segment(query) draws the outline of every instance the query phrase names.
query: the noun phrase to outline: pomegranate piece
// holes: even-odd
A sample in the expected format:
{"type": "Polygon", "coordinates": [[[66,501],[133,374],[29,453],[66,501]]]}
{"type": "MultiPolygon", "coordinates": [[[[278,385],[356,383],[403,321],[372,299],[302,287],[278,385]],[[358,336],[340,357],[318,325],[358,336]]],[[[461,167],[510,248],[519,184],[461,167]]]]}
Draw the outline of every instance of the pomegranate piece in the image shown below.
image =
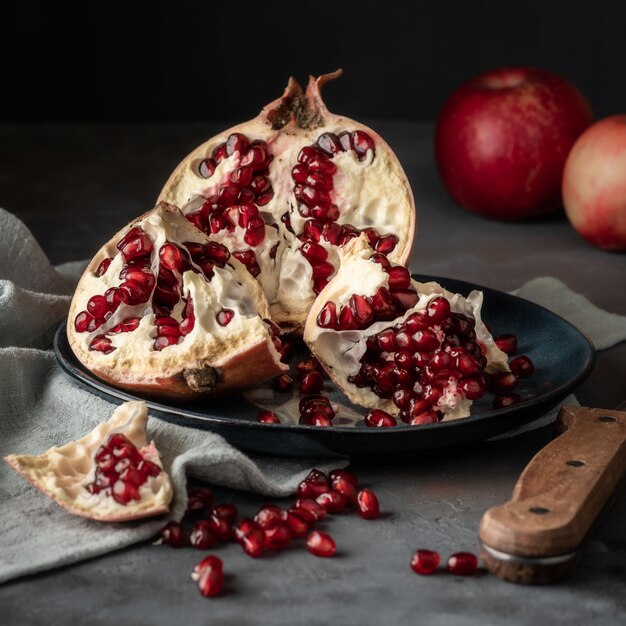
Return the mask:
{"type": "Polygon", "coordinates": [[[215,556],[210,555],[206,557],[195,566],[191,575],[192,579],[197,582],[201,594],[206,597],[213,597],[217,595],[222,591],[224,579],[223,566],[222,560],[215,556]]]}
{"type": "Polygon", "coordinates": [[[510,361],[509,365],[511,372],[519,378],[527,378],[531,376],[534,372],[534,365],[530,358],[524,355],[520,355],[510,361]]]}
{"type": "Polygon", "coordinates": [[[140,401],[126,402],[115,409],[111,418],[83,438],[60,447],[54,447],[38,456],[22,455],[10,455],[6,457],[7,463],[44,493],[73,514],[103,521],[122,521],[162,514],[168,511],[173,492],[169,477],[162,467],[157,449],[153,443],[148,444],[145,431],[148,416],[146,404],[140,401]]]}
{"type": "Polygon", "coordinates": [[[509,356],[516,354],[518,346],[518,342],[517,337],[513,334],[504,334],[495,338],[494,340],[498,348],[502,351],[509,356]]]}
{"type": "Polygon", "coordinates": [[[180,548],[187,545],[187,538],[182,527],[178,522],[170,521],[166,525],[161,531],[160,536],[160,540],[165,544],[173,548],[180,548]]]}
{"type": "Polygon", "coordinates": [[[377,497],[373,491],[369,489],[361,489],[357,495],[357,510],[360,516],[365,519],[377,519],[380,515],[380,509],[377,497]]]}
{"type": "Polygon", "coordinates": [[[475,574],[478,564],[478,559],[474,554],[466,552],[459,552],[450,556],[447,561],[447,570],[454,575],[465,576],[475,574]]]}
{"type": "Polygon", "coordinates": [[[298,486],[296,492],[299,497],[306,498],[310,498],[314,499],[318,496],[329,491],[330,489],[328,478],[325,474],[314,468],[298,486]]]}
{"type": "Polygon", "coordinates": [[[395,418],[384,411],[375,409],[368,412],[364,419],[365,425],[369,427],[392,427],[397,425],[397,422],[395,418]]]}
{"type": "Polygon", "coordinates": [[[324,532],[318,531],[312,531],[307,538],[306,543],[308,551],[314,555],[320,557],[332,557],[336,551],[336,545],[331,536],[324,532]]]}
{"type": "Polygon", "coordinates": [[[440,556],[438,552],[424,549],[417,549],[412,558],[410,565],[412,570],[416,573],[422,575],[431,575],[436,571],[440,563],[440,556]]]}

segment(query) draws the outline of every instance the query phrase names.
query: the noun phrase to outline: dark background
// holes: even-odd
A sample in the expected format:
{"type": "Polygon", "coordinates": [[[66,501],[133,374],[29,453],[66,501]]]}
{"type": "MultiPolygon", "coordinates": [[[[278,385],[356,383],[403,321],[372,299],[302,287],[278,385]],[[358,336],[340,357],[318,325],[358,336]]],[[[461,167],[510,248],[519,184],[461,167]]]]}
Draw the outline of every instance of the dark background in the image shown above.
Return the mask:
{"type": "Polygon", "coordinates": [[[178,122],[246,119],[280,94],[290,73],[304,81],[309,73],[324,73],[342,66],[346,76],[326,91],[328,107],[352,117],[433,120],[446,97],[459,83],[488,68],[512,64],[529,64],[549,68],[569,78],[588,96],[598,117],[626,110],[626,2],[618,0],[583,1],[529,0],[522,2],[473,1],[391,2],[354,1],[314,2],[204,2],[180,3],[108,2],[58,3],[23,2],[9,10],[4,2],[0,56],[3,96],[0,100],[0,121],[49,121],[178,122]]]}

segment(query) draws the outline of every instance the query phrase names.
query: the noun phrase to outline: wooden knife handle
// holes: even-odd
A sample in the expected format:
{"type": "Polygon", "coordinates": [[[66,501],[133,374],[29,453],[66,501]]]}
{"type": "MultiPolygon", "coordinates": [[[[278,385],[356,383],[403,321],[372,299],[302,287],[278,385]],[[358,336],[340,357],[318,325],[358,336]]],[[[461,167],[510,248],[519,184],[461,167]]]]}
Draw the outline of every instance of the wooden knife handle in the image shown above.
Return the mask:
{"type": "Polygon", "coordinates": [[[596,517],[626,471],[626,412],[576,407],[566,407],[560,410],[556,425],[561,434],[533,457],[516,484],[511,501],[487,511],[481,521],[479,535],[482,542],[505,554],[533,558],[550,557],[574,552],[578,548],[596,517]]]}

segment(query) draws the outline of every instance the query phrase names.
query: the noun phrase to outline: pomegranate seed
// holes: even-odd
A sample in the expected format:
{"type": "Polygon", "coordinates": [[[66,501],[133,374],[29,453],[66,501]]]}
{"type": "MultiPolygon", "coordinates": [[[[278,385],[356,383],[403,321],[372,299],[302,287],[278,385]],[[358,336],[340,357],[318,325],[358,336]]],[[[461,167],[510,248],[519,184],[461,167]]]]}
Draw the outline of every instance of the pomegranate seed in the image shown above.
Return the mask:
{"type": "Polygon", "coordinates": [[[236,151],[242,154],[247,150],[249,143],[248,139],[244,135],[240,133],[232,133],[227,139],[225,144],[226,148],[226,154],[229,156],[233,155],[236,151]]]}
{"type": "Polygon", "coordinates": [[[417,292],[413,289],[396,289],[391,291],[391,295],[393,302],[397,304],[403,310],[407,310],[413,308],[417,303],[419,299],[417,292]]]}
{"type": "Polygon", "coordinates": [[[534,365],[530,358],[524,355],[521,355],[513,359],[512,359],[509,365],[511,372],[520,378],[527,378],[531,376],[534,372],[534,365]]]}
{"type": "Polygon", "coordinates": [[[497,396],[493,401],[493,409],[500,409],[507,408],[521,402],[521,398],[518,394],[512,393],[508,393],[497,396]]]}
{"type": "Polygon", "coordinates": [[[432,324],[440,324],[450,316],[451,311],[449,302],[444,297],[436,297],[428,303],[427,312],[428,318],[432,324]]]}
{"type": "Polygon", "coordinates": [[[346,500],[352,504],[356,503],[357,493],[357,483],[352,478],[342,475],[338,475],[331,480],[331,485],[332,489],[337,491],[346,497],[346,500]]]}
{"type": "Polygon", "coordinates": [[[418,331],[412,336],[414,348],[420,351],[432,351],[438,348],[440,343],[435,333],[429,329],[424,330],[418,331]]]}
{"type": "Polygon", "coordinates": [[[281,392],[285,392],[289,391],[292,387],[294,381],[292,377],[287,374],[283,374],[273,379],[273,388],[277,391],[281,392]]]}
{"type": "Polygon", "coordinates": [[[179,342],[180,337],[168,335],[160,335],[155,339],[153,346],[154,350],[160,351],[166,348],[179,342]]]}
{"type": "Polygon", "coordinates": [[[518,378],[513,372],[499,372],[492,375],[491,380],[493,390],[498,394],[512,391],[518,385],[518,378]]]}
{"type": "Polygon", "coordinates": [[[112,259],[110,258],[104,258],[96,270],[95,275],[96,277],[100,277],[104,275],[108,269],[111,263],[112,259]]]}
{"type": "Polygon", "coordinates": [[[281,517],[291,530],[293,538],[297,539],[305,537],[308,532],[310,525],[295,513],[290,511],[282,511],[281,517]]]}
{"type": "Polygon", "coordinates": [[[96,295],[91,297],[87,303],[87,310],[89,314],[96,318],[104,318],[109,311],[109,307],[107,302],[104,296],[96,295]]]}
{"type": "Polygon", "coordinates": [[[323,388],[324,381],[320,373],[314,370],[304,375],[301,381],[299,388],[300,393],[307,394],[315,394],[320,392],[323,388]]]}
{"type": "Polygon", "coordinates": [[[225,519],[212,514],[208,519],[212,532],[216,535],[219,540],[223,541],[227,541],[231,538],[233,530],[232,529],[232,523],[225,519]]]}
{"type": "Polygon", "coordinates": [[[152,242],[146,233],[140,228],[137,227],[133,228],[118,242],[117,246],[126,261],[130,260],[134,258],[141,257],[149,255],[153,248],[152,242]]]}
{"type": "Polygon", "coordinates": [[[282,521],[282,512],[280,508],[272,504],[266,504],[259,509],[254,517],[254,521],[261,529],[265,530],[282,521]]]}
{"type": "Polygon", "coordinates": [[[244,251],[236,251],[232,253],[232,256],[245,265],[249,273],[254,277],[256,277],[260,274],[261,270],[256,258],[256,256],[252,250],[246,250],[244,251]]]}
{"type": "Polygon", "coordinates": [[[213,175],[216,168],[216,163],[214,159],[210,158],[204,160],[200,163],[199,170],[199,174],[204,178],[209,178],[213,175]]]}
{"type": "Polygon", "coordinates": [[[450,556],[447,562],[447,569],[451,574],[463,576],[474,574],[477,568],[478,560],[474,554],[466,552],[459,552],[450,556]]]}
{"type": "Polygon", "coordinates": [[[218,557],[212,556],[208,556],[195,566],[191,576],[194,581],[197,581],[200,592],[204,597],[213,597],[217,595],[222,591],[224,578],[222,561],[218,557]]]}
{"type": "MultiPolygon", "coordinates": [[[[241,166],[247,166],[254,165],[258,166],[264,163],[267,157],[267,154],[264,145],[255,145],[250,147],[241,160],[241,166]]],[[[254,169],[259,169],[258,167],[254,169]]]]}
{"type": "Polygon", "coordinates": [[[204,501],[206,509],[210,508],[213,502],[213,492],[209,488],[203,487],[195,487],[188,490],[188,496],[191,498],[196,498],[204,501]]]}
{"type": "Polygon", "coordinates": [[[261,217],[252,217],[249,221],[246,227],[246,231],[244,235],[244,241],[249,245],[255,247],[261,244],[265,238],[265,223],[261,217]]]}
{"type": "Polygon", "coordinates": [[[517,351],[518,346],[518,342],[517,337],[513,334],[504,334],[494,338],[494,343],[495,341],[497,347],[509,356],[514,355],[517,351]]]}
{"type": "Polygon", "coordinates": [[[412,411],[410,415],[408,423],[411,425],[423,425],[435,423],[439,422],[436,412],[433,410],[427,410],[419,413],[412,411]]]}
{"type": "Polygon", "coordinates": [[[327,153],[332,156],[338,152],[343,150],[342,146],[338,139],[336,135],[332,133],[327,132],[320,135],[317,141],[317,145],[323,150],[327,153]]]}
{"type": "Polygon", "coordinates": [[[309,261],[315,263],[320,263],[326,261],[328,254],[325,248],[318,244],[310,242],[305,242],[300,249],[303,256],[309,261]]]}
{"type": "Polygon", "coordinates": [[[360,295],[354,294],[349,301],[349,306],[353,314],[358,325],[362,327],[365,326],[373,319],[374,311],[368,299],[360,295]]]}
{"type": "Polygon", "coordinates": [[[314,531],[309,534],[306,542],[308,551],[314,555],[320,557],[332,557],[336,551],[336,546],[335,542],[329,534],[319,531],[314,531]]]}
{"type": "Polygon", "coordinates": [[[217,323],[221,326],[227,326],[230,322],[234,316],[234,311],[230,309],[221,309],[216,315],[217,323]]]}
{"type": "Polygon", "coordinates": [[[358,484],[358,480],[355,474],[345,469],[336,469],[329,472],[329,478],[332,484],[333,488],[335,488],[334,483],[341,478],[350,482],[356,487],[358,484]]]}
{"type": "Polygon", "coordinates": [[[253,558],[257,558],[261,556],[266,546],[266,536],[264,531],[258,527],[249,529],[244,533],[242,533],[238,541],[247,555],[253,558]]]}
{"type": "Polygon", "coordinates": [[[363,161],[367,156],[368,151],[371,151],[373,157],[375,151],[373,139],[365,132],[357,130],[352,132],[351,137],[351,141],[354,150],[357,154],[359,161],[363,161]]]}
{"type": "Polygon", "coordinates": [[[160,535],[162,542],[174,548],[180,548],[186,545],[186,539],[184,531],[182,527],[178,522],[170,521],[166,525],[161,531],[160,535]]]}
{"type": "Polygon", "coordinates": [[[184,263],[184,259],[180,249],[174,244],[167,242],[160,247],[159,254],[160,264],[167,269],[172,271],[181,269],[184,263]]]}
{"type": "Polygon", "coordinates": [[[392,252],[398,242],[398,238],[394,235],[388,235],[379,239],[374,246],[374,249],[378,252],[384,254],[388,254],[392,252]]]}
{"type": "Polygon", "coordinates": [[[289,526],[284,522],[280,521],[271,527],[266,529],[265,530],[265,548],[272,550],[280,550],[286,548],[292,540],[292,532],[289,526]]]}
{"type": "Polygon", "coordinates": [[[310,498],[298,498],[295,503],[295,508],[300,509],[304,509],[308,511],[314,516],[315,520],[320,520],[326,517],[327,513],[325,509],[319,504],[314,500],[310,498]]]}
{"type": "Polygon", "coordinates": [[[369,427],[389,427],[396,426],[397,422],[395,418],[386,412],[378,409],[373,409],[367,413],[364,419],[365,425],[369,427]]]}
{"type": "Polygon", "coordinates": [[[316,412],[312,412],[300,416],[301,421],[306,425],[312,426],[323,427],[327,427],[332,426],[332,419],[322,413],[316,412]]]}
{"type": "Polygon", "coordinates": [[[332,406],[329,399],[321,394],[318,394],[302,398],[299,403],[299,411],[303,416],[313,412],[322,412],[332,419],[335,415],[335,411],[332,406]]]}
{"type": "Polygon", "coordinates": [[[317,325],[321,328],[337,328],[337,308],[334,302],[327,302],[322,308],[317,317],[317,325]]]}
{"type": "Polygon", "coordinates": [[[326,509],[329,513],[340,513],[345,507],[347,503],[347,499],[343,494],[336,490],[330,490],[329,492],[323,493],[316,497],[316,502],[326,509]]]}
{"type": "Polygon", "coordinates": [[[265,410],[258,413],[257,421],[261,423],[272,424],[279,424],[281,423],[280,419],[277,414],[272,411],[265,410]]]}
{"type": "Polygon", "coordinates": [[[99,351],[108,354],[112,352],[116,349],[112,344],[110,339],[104,335],[101,334],[94,337],[89,346],[89,349],[93,351],[99,351]]]}
{"type": "Polygon", "coordinates": [[[296,492],[299,497],[315,499],[318,496],[329,491],[330,489],[328,479],[325,474],[314,468],[299,485],[296,492]]]}
{"type": "Polygon", "coordinates": [[[187,505],[185,515],[187,517],[199,516],[205,513],[207,508],[206,502],[201,498],[190,496],[187,501],[187,505]]]}
{"type": "Polygon", "coordinates": [[[463,377],[468,376],[476,376],[482,373],[482,369],[476,360],[471,356],[467,354],[463,354],[456,358],[455,368],[463,377]]]}
{"type": "Polygon", "coordinates": [[[393,394],[392,399],[396,407],[402,410],[406,410],[409,409],[410,403],[413,396],[412,392],[407,389],[400,388],[396,390],[393,394]]]}
{"type": "Polygon", "coordinates": [[[381,332],[376,336],[380,350],[385,351],[391,352],[395,351],[397,347],[395,334],[392,329],[388,329],[381,332]]]}
{"type": "Polygon", "coordinates": [[[380,517],[380,509],[378,500],[374,492],[369,489],[363,489],[357,493],[357,509],[360,516],[365,519],[374,519],[380,517]]]}
{"type": "Polygon", "coordinates": [[[215,543],[217,538],[212,531],[209,523],[204,520],[199,520],[193,527],[190,533],[189,540],[190,545],[202,550],[210,549],[215,543]]]}
{"type": "Polygon", "coordinates": [[[85,332],[88,330],[90,322],[92,322],[93,318],[87,311],[81,311],[76,317],[74,322],[75,330],[80,333],[85,332]]]}
{"type": "Polygon", "coordinates": [[[314,525],[318,520],[317,516],[310,511],[304,508],[298,507],[293,507],[288,510],[288,513],[294,515],[305,522],[309,527],[314,525]]]}
{"type": "Polygon", "coordinates": [[[401,266],[393,266],[388,271],[388,275],[389,277],[388,282],[390,290],[405,289],[410,286],[410,274],[408,270],[401,266]]]}
{"type": "Polygon", "coordinates": [[[216,517],[227,521],[231,524],[233,524],[237,518],[238,512],[237,508],[234,504],[230,503],[221,503],[213,507],[211,514],[216,517]]]}
{"type": "Polygon", "coordinates": [[[429,575],[434,573],[440,565],[440,556],[438,552],[424,549],[418,549],[414,554],[411,560],[411,569],[416,573],[422,575],[429,575]]]}

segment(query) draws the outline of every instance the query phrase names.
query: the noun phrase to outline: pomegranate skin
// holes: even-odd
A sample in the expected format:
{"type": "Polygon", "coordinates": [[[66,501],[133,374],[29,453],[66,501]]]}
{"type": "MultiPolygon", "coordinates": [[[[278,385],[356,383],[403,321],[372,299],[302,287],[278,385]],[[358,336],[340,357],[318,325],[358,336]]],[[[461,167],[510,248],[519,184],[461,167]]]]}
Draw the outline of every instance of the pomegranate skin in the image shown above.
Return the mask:
{"type": "Polygon", "coordinates": [[[599,121],[582,134],[570,152],[565,166],[562,189],[565,212],[574,229],[587,241],[597,247],[607,250],[626,250],[626,115],[615,115],[599,121]]]}
{"type": "Polygon", "coordinates": [[[508,67],[487,72],[468,81],[453,92],[442,109],[437,124],[435,142],[436,159],[443,184],[452,198],[465,209],[493,219],[512,221],[534,217],[557,209],[561,203],[561,179],[568,152],[579,136],[594,121],[590,105],[577,88],[565,79],[547,70],[529,67],[508,67]]]}

